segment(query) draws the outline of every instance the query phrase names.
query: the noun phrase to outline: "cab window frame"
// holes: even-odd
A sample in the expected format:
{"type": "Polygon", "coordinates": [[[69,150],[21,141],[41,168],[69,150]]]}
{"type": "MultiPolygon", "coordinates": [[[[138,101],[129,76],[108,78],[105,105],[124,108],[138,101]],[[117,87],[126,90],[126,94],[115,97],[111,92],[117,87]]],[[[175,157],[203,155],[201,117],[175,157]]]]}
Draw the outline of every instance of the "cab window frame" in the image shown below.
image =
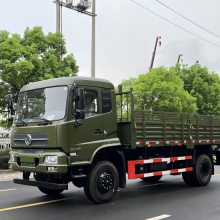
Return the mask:
{"type": "Polygon", "coordinates": [[[112,90],[109,88],[103,88],[101,89],[101,93],[102,109],[102,113],[105,113],[103,114],[107,113],[112,112],[112,90]]]}
{"type": "Polygon", "coordinates": [[[85,118],[95,117],[96,116],[100,114],[100,103],[99,99],[100,101],[99,94],[100,94],[99,90],[91,88],[85,87],[84,86],[85,96],[85,118]],[[88,111],[86,111],[86,92],[92,92],[96,93],[96,97],[95,95],[97,101],[96,104],[96,108],[95,106],[96,111],[92,112],[88,111]]]}

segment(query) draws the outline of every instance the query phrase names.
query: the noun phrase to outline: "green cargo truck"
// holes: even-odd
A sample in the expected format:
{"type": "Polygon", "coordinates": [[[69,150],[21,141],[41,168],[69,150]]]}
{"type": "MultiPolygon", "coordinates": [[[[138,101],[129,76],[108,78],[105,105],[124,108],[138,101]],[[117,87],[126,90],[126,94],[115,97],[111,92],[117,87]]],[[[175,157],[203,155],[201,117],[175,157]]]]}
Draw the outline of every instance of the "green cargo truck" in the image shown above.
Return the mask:
{"type": "MultiPolygon", "coordinates": [[[[80,77],[68,77],[42,81],[28,84],[21,89],[18,99],[11,137],[12,150],[10,154],[10,165],[13,170],[23,172],[23,179],[14,179],[14,183],[38,187],[40,191],[50,196],[54,196],[68,189],[68,183],[72,182],[77,187],[83,187],[87,197],[96,203],[104,203],[110,201],[116,194],[119,187],[125,188],[127,179],[139,179],[150,182],[156,182],[165,174],[177,175],[182,174],[183,180],[190,186],[203,186],[208,184],[214,171],[213,154],[213,146],[220,144],[220,117],[193,115],[182,113],[153,112],[134,108],[134,94],[131,90],[127,92],[123,92],[121,87],[115,92],[113,84],[106,80],[80,77]],[[29,177],[32,172],[35,179],[29,177]]],[[[10,95],[6,99],[12,113],[13,112],[10,95]]]]}

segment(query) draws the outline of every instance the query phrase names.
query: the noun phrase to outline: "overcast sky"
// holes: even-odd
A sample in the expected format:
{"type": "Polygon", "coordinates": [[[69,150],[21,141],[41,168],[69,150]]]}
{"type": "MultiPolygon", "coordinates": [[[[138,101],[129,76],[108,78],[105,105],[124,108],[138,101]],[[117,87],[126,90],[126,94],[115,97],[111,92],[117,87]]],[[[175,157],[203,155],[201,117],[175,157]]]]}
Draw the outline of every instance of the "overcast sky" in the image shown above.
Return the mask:
{"type": "MultiPolygon", "coordinates": [[[[96,41],[97,45],[96,50],[96,76],[100,78],[106,78],[117,84],[130,77],[135,77],[139,74],[147,72],[149,67],[156,36],[159,35],[162,37],[162,45],[158,49],[155,60],[155,66],[163,66],[168,67],[175,64],[179,53],[183,54],[183,63],[188,64],[192,64],[199,60],[200,64],[206,66],[213,71],[220,72],[220,48],[203,41],[177,28],[163,20],[146,11],[129,0],[96,0],[97,4],[96,33],[97,37],[96,41]]],[[[55,32],[56,27],[55,22],[55,5],[52,0],[14,0],[6,1],[0,0],[0,29],[8,31],[12,33],[18,33],[22,34],[26,27],[42,26],[45,32],[55,32]]],[[[90,76],[91,62],[91,17],[63,8],[63,33],[66,41],[66,45],[69,53],[73,53],[80,68],[79,76],[90,76]]],[[[220,0],[160,0],[164,3],[172,8],[218,35],[220,35],[220,27],[219,23],[220,19],[220,0]]],[[[193,32],[201,37],[220,45],[220,40],[207,33],[171,12],[154,0],[135,0],[141,4],[189,31],[193,32]]]]}

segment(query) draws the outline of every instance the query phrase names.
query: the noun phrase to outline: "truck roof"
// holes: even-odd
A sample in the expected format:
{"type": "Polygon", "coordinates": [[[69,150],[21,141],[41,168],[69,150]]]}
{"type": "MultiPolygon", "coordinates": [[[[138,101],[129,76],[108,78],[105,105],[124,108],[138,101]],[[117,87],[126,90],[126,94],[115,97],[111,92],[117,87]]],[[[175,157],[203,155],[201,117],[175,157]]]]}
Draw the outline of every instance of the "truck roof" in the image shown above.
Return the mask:
{"type": "Polygon", "coordinates": [[[74,83],[76,83],[76,85],[80,85],[82,86],[84,85],[93,87],[97,87],[114,89],[114,85],[109,81],[104,79],[95,78],[85,77],[78,77],[74,76],[72,77],[64,77],[56,78],[30,83],[26,85],[23,87],[22,88],[20,92],[37,89],[51,87],[60,86],[71,85],[74,83]]]}

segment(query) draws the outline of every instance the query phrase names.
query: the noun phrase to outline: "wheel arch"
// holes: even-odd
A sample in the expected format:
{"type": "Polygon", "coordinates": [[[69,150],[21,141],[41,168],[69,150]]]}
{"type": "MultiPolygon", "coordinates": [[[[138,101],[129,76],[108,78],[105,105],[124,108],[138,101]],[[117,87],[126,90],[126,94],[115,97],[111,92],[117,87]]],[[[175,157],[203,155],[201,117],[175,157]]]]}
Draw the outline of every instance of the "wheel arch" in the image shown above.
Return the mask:
{"type": "Polygon", "coordinates": [[[197,145],[196,147],[195,145],[193,156],[193,165],[195,164],[196,160],[199,155],[205,154],[210,157],[210,159],[212,163],[212,174],[214,174],[214,167],[213,154],[212,145],[197,145]]]}
{"type": "Polygon", "coordinates": [[[124,153],[122,150],[122,149],[121,145],[116,145],[112,146],[104,146],[98,149],[93,155],[91,162],[93,164],[95,164],[101,161],[105,161],[104,160],[112,162],[116,167],[118,171],[119,175],[119,187],[124,188],[125,188],[126,184],[126,162],[125,158],[124,153]]]}

